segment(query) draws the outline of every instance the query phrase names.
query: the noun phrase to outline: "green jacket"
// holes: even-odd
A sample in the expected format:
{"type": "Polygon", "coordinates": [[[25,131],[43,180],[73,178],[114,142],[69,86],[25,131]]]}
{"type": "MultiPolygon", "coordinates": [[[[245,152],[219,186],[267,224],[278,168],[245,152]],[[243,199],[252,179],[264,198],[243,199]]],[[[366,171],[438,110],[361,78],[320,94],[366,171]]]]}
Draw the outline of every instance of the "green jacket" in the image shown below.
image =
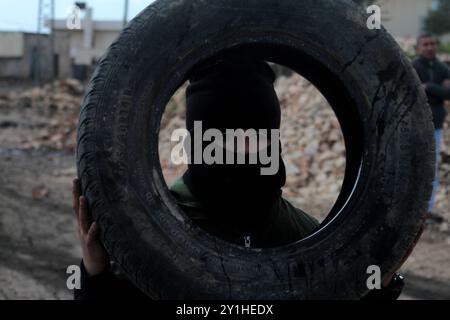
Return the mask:
{"type": "Polygon", "coordinates": [[[227,241],[240,245],[245,245],[248,247],[256,247],[261,248],[274,247],[292,243],[305,237],[311,234],[319,225],[317,220],[300,210],[296,208],[288,201],[281,197],[276,201],[272,207],[266,221],[263,221],[250,232],[244,232],[238,228],[235,224],[216,223],[209,218],[201,204],[192,194],[184,182],[182,178],[178,178],[170,187],[171,192],[175,198],[177,203],[186,214],[202,228],[211,233],[218,236],[227,241]]]}

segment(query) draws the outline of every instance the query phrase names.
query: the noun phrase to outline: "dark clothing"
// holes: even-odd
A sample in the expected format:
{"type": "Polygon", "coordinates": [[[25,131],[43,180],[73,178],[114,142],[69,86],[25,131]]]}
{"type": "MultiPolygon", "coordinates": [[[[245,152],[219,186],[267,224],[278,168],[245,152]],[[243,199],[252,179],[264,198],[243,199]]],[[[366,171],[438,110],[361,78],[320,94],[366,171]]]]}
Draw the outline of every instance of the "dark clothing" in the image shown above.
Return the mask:
{"type": "Polygon", "coordinates": [[[447,113],[444,107],[444,100],[450,100],[450,88],[443,87],[442,84],[445,80],[450,80],[450,68],[436,59],[430,60],[423,57],[419,57],[413,61],[413,65],[417,72],[422,83],[426,84],[426,92],[433,115],[433,121],[436,129],[442,129],[447,113]]]}
{"type": "Polygon", "coordinates": [[[268,64],[263,61],[256,61],[245,56],[224,56],[215,59],[213,64],[207,62],[205,66],[195,68],[196,72],[190,77],[188,86],[186,90],[186,130],[193,130],[195,121],[202,121],[203,129],[217,129],[221,131],[234,128],[251,129],[279,129],[281,124],[281,113],[280,104],[274,86],[276,75],[268,64]]]}
{"type": "MultiPolygon", "coordinates": [[[[319,225],[318,221],[293,206],[281,196],[271,209],[269,217],[270,221],[265,221],[265,225],[260,225],[250,237],[250,246],[255,247],[271,247],[291,243],[307,236],[313,232],[319,225]]],[[[74,290],[74,299],[79,300],[118,299],[149,299],[145,295],[123,276],[112,271],[114,267],[99,275],[91,277],[88,275],[82,261],[81,266],[81,290],[74,290]]],[[[201,227],[213,234],[222,237],[226,240],[241,245],[246,245],[243,233],[239,230],[230,228],[230,226],[220,227],[209,218],[202,209],[201,204],[197,201],[180,177],[170,188],[178,204],[189,217],[195,221],[201,227]]],[[[393,296],[389,290],[375,290],[364,298],[369,299],[390,299],[397,299],[398,295],[393,296]]]]}
{"type": "Polygon", "coordinates": [[[74,289],[74,300],[111,300],[115,299],[130,300],[145,300],[149,299],[146,295],[133,285],[130,281],[119,274],[117,274],[112,271],[113,267],[99,275],[93,276],[89,276],[82,261],[80,265],[81,273],[81,290],[74,289]]]}

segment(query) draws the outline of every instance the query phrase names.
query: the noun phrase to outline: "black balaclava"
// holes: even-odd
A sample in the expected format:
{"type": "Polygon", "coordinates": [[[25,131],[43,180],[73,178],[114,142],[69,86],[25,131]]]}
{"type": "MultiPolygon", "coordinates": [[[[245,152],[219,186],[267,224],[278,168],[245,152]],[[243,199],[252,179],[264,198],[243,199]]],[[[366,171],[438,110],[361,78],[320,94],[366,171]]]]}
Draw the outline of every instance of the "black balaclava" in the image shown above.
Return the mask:
{"type": "MultiPolygon", "coordinates": [[[[213,128],[223,131],[227,129],[267,129],[269,134],[271,129],[280,129],[281,115],[280,105],[274,89],[275,74],[266,62],[252,59],[244,56],[226,55],[195,69],[186,92],[187,103],[186,126],[193,136],[194,121],[202,121],[203,132],[208,129],[213,128]]],[[[189,164],[188,169],[183,178],[188,187],[194,195],[202,204],[211,218],[238,224],[245,228],[266,220],[275,202],[281,195],[281,188],[285,183],[286,177],[284,164],[281,158],[281,143],[278,158],[279,164],[279,171],[274,175],[260,175],[260,169],[263,165],[259,164],[189,164]]],[[[202,145],[202,151],[208,143],[202,145]]]]}

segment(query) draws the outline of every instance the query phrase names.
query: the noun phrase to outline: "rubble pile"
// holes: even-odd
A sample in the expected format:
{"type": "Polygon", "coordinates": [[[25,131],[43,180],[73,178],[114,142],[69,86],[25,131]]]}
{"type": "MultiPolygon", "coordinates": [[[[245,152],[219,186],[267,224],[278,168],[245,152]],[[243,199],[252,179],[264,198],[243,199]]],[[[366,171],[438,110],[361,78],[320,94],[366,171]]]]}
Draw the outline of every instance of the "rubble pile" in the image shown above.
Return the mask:
{"type": "MultiPolygon", "coordinates": [[[[284,76],[277,79],[276,90],[282,109],[282,128],[281,133],[283,158],[285,162],[287,174],[287,182],[283,191],[285,197],[295,205],[320,219],[325,217],[333,205],[341,189],[346,166],[344,141],[339,123],[330,105],[317,89],[305,79],[296,74],[288,77],[284,76]]],[[[20,147],[26,149],[38,149],[43,148],[73,152],[76,144],[76,131],[80,106],[84,91],[83,85],[75,80],[64,80],[39,88],[35,88],[18,93],[16,92],[0,95],[0,111],[17,109],[24,110],[25,115],[30,113],[37,114],[40,124],[36,129],[27,133],[20,143],[20,147]]],[[[174,165],[171,161],[171,153],[174,147],[179,141],[171,142],[171,135],[176,129],[185,128],[185,85],[177,91],[168,104],[161,123],[159,152],[164,175],[169,185],[186,170],[186,165],[174,165]]],[[[436,212],[448,212],[448,200],[450,196],[450,115],[446,123],[440,170],[441,187],[437,196],[436,212]]]]}
{"type": "Polygon", "coordinates": [[[305,79],[296,74],[288,78],[282,77],[278,79],[276,89],[282,108],[282,127],[281,136],[283,148],[283,158],[285,162],[287,174],[287,182],[284,191],[284,196],[290,200],[297,206],[313,214],[318,218],[324,218],[331,209],[336,200],[341,188],[345,171],[345,149],[344,140],[339,123],[330,105],[317,88],[305,79]],[[321,204],[317,207],[312,205],[321,204]]]}
{"type": "Polygon", "coordinates": [[[436,196],[436,206],[434,211],[447,214],[450,210],[450,149],[450,101],[446,106],[449,112],[449,116],[447,116],[445,125],[444,126],[444,134],[441,152],[440,156],[439,175],[440,183],[440,187],[436,196]]]}
{"type": "Polygon", "coordinates": [[[56,150],[62,150],[73,151],[75,147],[76,137],[76,129],[81,102],[84,91],[84,86],[76,80],[70,79],[59,81],[46,85],[41,88],[34,88],[20,92],[13,91],[7,94],[0,96],[0,110],[21,112],[23,119],[32,118],[34,122],[39,122],[38,131],[31,131],[21,142],[21,148],[26,149],[33,149],[46,148],[56,150]]]}
{"type": "Polygon", "coordinates": [[[176,165],[171,162],[171,154],[174,147],[178,142],[171,141],[171,137],[173,132],[178,129],[186,128],[185,123],[185,107],[186,103],[185,94],[187,84],[184,84],[172,97],[167,106],[165,112],[161,121],[161,125],[159,137],[159,154],[161,166],[167,185],[170,185],[175,179],[183,174],[188,167],[185,165],[176,165]]]}

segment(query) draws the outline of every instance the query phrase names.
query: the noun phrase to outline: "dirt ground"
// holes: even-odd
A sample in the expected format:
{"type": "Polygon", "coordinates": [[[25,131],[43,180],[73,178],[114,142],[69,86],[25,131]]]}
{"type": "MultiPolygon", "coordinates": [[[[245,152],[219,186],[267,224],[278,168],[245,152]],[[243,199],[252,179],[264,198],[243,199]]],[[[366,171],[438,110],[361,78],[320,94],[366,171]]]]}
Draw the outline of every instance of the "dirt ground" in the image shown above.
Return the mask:
{"type": "MultiPolygon", "coordinates": [[[[43,149],[33,150],[22,150],[21,143],[23,138],[37,133],[47,120],[37,115],[19,110],[0,110],[0,299],[72,299],[72,294],[66,287],[66,268],[70,265],[79,264],[81,253],[77,238],[75,219],[71,207],[71,181],[76,174],[74,154],[63,151],[57,152],[43,149]]],[[[447,224],[450,219],[450,212],[439,212],[446,217],[447,222],[428,226],[412,255],[402,269],[406,276],[406,287],[401,299],[450,299],[450,231],[447,224]]]]}

